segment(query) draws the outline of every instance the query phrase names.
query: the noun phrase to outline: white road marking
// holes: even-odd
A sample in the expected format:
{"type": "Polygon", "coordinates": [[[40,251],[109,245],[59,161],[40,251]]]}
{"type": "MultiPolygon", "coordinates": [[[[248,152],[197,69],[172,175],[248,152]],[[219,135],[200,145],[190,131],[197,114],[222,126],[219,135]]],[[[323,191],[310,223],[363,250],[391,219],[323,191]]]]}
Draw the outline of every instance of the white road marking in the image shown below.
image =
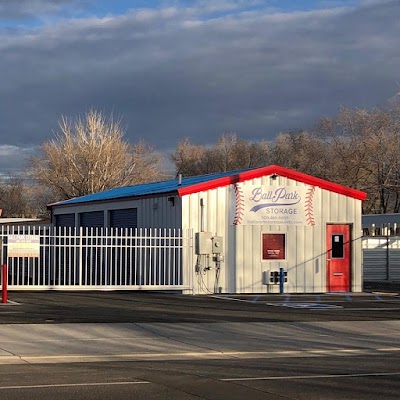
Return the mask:
{"type": "MultiPolygon", "coordinates": [[[[221,296],[211,296],[211,297],[224,300],[232,301],[236,301],[250,303],[254,302],[252,300],[248,300],[236,298],[221,296]]],[[[256,302],[258,303],[262,303],[261,300],[260,302],[256,302]]]]}
{"type": "Polygon", "coordinates": [[[375,350],[385,352],[396,351],[400,351],[400,348],[398,347],[385,347],[381,348],[378,348],[375,350]]]}
{"type": "Polygon", "coordinates": [[[5,306],[16,305],[20,305],[22,304],[14,301],[8,300],[7,299],[7,303],[0,303],[0,306],[5,306]]]}
{"type": "Polygon", "coordinates": [[[54,384],[32,385],[10,386],[0,386],[0,390],[5,390],[28,389],[48,388],[65,387],[75,387],[98,386],[102,386],[125,385],[145,384],[149,384],[152,382],[144,381],[128,381],[124,382],[106,382],[84,383],[79,383],[67,384],[69,383],[61,384],[54,384]]]}
{"type": "Polygon", "coordinates": [[[347,311],[393,311],[397,310],[396,311],[400,310],[400,307],[376,307],[358,308],[349,307],[344,309],[347,311]]]}
{"type": "Polygon", "coordinates": [[[309,375],[287,376],[282,376],[260,377],[256,377],[234,378],[225,378],[220,381],[245,381],[266,380],[281,380],[304,379],[312,379],[341,378],[346,377],[344,378],[355,377],[363,377],[386,376],[396,376],[400,375],[400,372],[387,372],[381,373],[378,372],[374,373],[369,373],[347,374],[340,374],[318,375],[309,375]]]}
{"type": "MultiPolygon", "coordinates": [[[[328,379],[364,377],[396,376],[400,376],[400,372],[372,372],[370,373],[342,374],[312,375],[277,376],[261,377],[228,378],[218,379],[221,381],[229,382],[242,381],[277,380],[281,380],[328,379]]],[[[124,381],[120,382],[98,382],[76,383],[49,384],[29,385],[0,386],[0,390],[11,390],[52,388],[85,387],[108,386],[129,385],[152,384],[148,381],[124,381]]]]}
{"type": "Polygon", "coordinates": [[[19,311],[4,311],[0,310],[0,314],[25,314],[25,312],[19,311]]]}
{"type": "MultiPolygon", "coordinates": [[[[245,299],[226,296],[213,295],[209,297],[230,301],[234,301],[257,304],[278,305],[287,304],[288,308],[292,304],[327,304],[327,302],[334,303],[349,303],[349,300],[345,300],[330,298],[322,298],[316,302],[296,300],[292,299],[288,297],[282,301],[273,301],[265,302],[267,301],[261,297],[263,296],[257,296],[257,301],[254,301],[254,299],[245,299]]],[[[367,298],[362,300],[371,304],[379,302],[380,303],[395,303],[399,304],[399,300],[386,299],[367,298]]],[[[343,310],[358,310],[362,311],[367,310],[384,310],[384,308],[377,307],[375,308],[365,307],[367,308],[359,308],[347,307],[343,310]]],[[[400,309],[400,308],[388,308],[388,310],[396,310],[400,309]]],[[[327,306],[326,309],[330,309],[327,306]]],[[[329,305],[333,307],[330,303],[329,305]]]]}
{"type": "Polygon", "coordinates": [[[319,310],[344,308],[341,306],[329,304],[321,303],[301,302],[303,303],[295,302],[282,302],[284,303],[276,302],[268,302],[270,303],[265,303],[270,306],[275,306],[291,308],[300,309],[317,309],[319,310]]]}

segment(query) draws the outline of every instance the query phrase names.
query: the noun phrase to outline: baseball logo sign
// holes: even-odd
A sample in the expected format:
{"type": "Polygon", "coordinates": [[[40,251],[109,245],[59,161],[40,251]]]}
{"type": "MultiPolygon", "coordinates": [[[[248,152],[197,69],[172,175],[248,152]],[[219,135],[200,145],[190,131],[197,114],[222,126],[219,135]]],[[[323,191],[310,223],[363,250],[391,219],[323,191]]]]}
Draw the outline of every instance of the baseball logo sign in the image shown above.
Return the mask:
{"type": "Polygon", "coordinates": [[[306,187],[288,186],[269,187],[265,186],[244,185],[239,183],[234,186],[235,204],[235,209],[232,221],[232,225],[304,225],[315,226],[314,209],[313,202],[314,204],[315,186],[310,186],[306,187]]]}

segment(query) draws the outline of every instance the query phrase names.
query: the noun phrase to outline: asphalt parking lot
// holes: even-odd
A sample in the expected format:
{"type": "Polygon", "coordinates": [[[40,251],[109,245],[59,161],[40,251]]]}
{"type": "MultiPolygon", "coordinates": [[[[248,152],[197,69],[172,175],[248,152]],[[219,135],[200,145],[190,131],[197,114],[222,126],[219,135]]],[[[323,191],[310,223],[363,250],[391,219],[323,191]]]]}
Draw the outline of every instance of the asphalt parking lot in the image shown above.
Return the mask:
{"type": "Polygon", "coordinates": [[[166,400],[170,399],[179,400],[305,400],[397,400],[400,387],[400,383],[396,357],[385,355],[385,358],[367,357],[348,359],[333,357],[327,358],[262,360],[198,361],[186,361],[155,363],[108,363],[72,364],[12,365],[0,370],[0,397],[9,400],[30,400],[34,399],[49,400],[59,399],[90,400],[131,399],[166,400]]]}
{"type": "Polygon", "coordinates": [[[134,292],[10,292],[8,304],[0,307],[0,396],[6,399],[50,399],[99,400],[116,398],[194,400],[288,399],[297,400],[354,400],[397,399],[400,388],[398,357],[400,353],[400,296],[396,293],[327,294],[313,295],[236,295],[184,296],[179,294],[134,292]]]}
{"type": "Polygon", "coordinates": [[[172,323],[193,322],[283,322],[349,320],[355,321],[372,320],[400,320],[400,296],[396,293],[351,293],[310,295],[223,295],[195,296],[167,293],[141,292],[54,292],[9,292],[9,304],[0,306],[0,324],[21,323],[119,323],[162,322],[172,323]]]}

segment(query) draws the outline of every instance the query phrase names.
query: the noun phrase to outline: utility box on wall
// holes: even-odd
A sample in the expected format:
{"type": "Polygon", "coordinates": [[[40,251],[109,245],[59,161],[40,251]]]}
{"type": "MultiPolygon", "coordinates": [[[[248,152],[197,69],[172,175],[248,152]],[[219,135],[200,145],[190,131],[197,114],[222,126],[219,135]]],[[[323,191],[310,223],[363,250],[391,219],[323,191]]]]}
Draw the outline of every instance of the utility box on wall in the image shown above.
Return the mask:
{"type": "MultiPolygon", "coordinates": [[[[272,270],[274,271],[263,271],[262,276],[262,284],[265,285],[276,285],[280,283],[280,271],[276,270],[272,270]]],[[[284,271],[283,276],[284,279],[284,283],[287,283],[287,271],[284,271]]]]}
{"type": "Polygon", "coordinates": [[[197,255],[201,255],[212,254],[213,252],[213,244],[212,237],[213,237],[211,232],[197,232],[195,235],[195,252],[197,255]]]}
{"type": "Polygon", "coordinates": [[[212,236],[212,253],[215,254],[221,254],[223,251],[223,242],[222,237],[218,236],[214,236],[213,238],[212,236]]]}

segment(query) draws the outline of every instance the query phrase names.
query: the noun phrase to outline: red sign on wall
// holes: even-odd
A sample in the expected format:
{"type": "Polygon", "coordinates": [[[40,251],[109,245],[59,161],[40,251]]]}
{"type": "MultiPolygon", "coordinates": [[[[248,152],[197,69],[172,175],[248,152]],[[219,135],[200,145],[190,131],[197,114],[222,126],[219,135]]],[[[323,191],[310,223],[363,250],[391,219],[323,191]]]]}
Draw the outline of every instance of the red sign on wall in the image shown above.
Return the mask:
{"type": "Polygon", "coordinates": [[[285,234],[262,234],[262,260],[283,260],[286,258],[285,251],[285,234]]]}

